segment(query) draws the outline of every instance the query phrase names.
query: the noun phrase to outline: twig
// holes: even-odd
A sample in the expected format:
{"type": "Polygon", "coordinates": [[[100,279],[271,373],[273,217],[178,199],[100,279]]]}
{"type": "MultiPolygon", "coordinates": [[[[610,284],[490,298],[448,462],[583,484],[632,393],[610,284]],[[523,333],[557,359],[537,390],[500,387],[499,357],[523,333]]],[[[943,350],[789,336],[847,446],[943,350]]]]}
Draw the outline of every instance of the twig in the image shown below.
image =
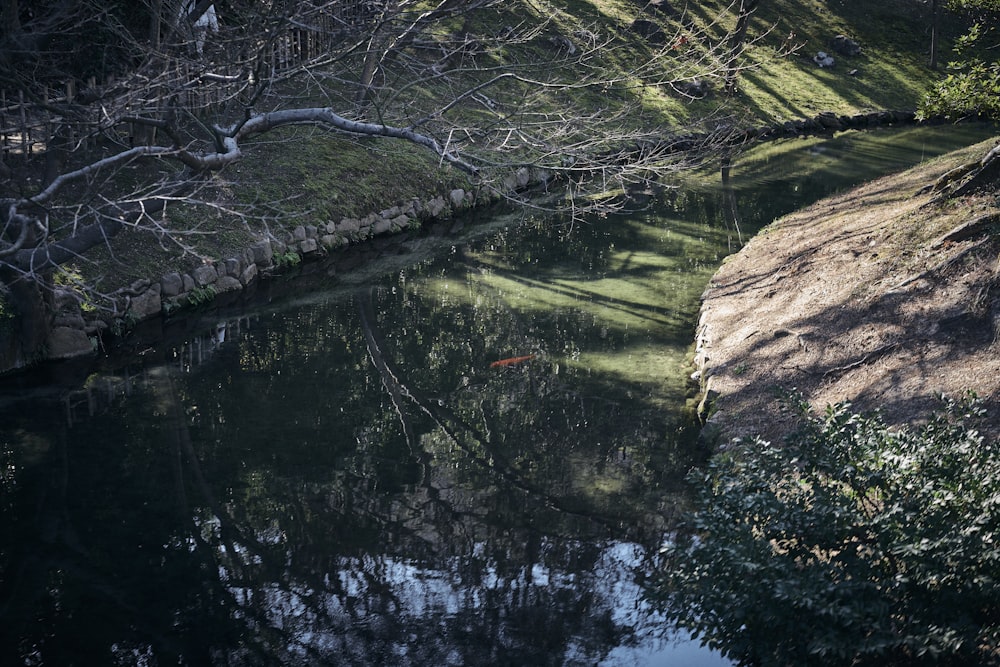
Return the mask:
{"type": "Polygon", "coordinates": [[[882,346],[868,353],[860,359],[848,364],[830,369],[823,373],[823,380],[830,376],[842,373],[863,365],[867,363],[875,356],[879,356],[892,349],[898,346],[901,342],[897,341],[882,346]]]}

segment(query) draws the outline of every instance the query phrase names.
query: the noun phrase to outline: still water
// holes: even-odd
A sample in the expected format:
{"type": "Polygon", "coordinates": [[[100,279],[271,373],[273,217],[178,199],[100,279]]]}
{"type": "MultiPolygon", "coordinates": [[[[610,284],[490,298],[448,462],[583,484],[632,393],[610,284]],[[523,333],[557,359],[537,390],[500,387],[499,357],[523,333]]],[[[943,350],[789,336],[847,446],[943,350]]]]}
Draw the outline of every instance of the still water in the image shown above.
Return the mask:
{"type": "Polygon", "coordinates": [[[734,162],[730,191],[696,182],[660,194],[652,211],[588,221],[531,220],[448,238],[417,237],[391,268],[362,280],[317,272],[310,295],[206,315],[181,337],[156,339],[130,358],[103,361],[75,380],[42,381],[39,373],[4,380],[0,406],[0,665],[726,665],[727,661],[670,630],[643,597],[643,583],[665,534],[687,505],[686,472],[705,460],[685,406],[687,373],[699,295],[721,260],[764,223],[830,192],[987,136],[987,130],[972,127],[882,132],[771,144],[734,162]]]}

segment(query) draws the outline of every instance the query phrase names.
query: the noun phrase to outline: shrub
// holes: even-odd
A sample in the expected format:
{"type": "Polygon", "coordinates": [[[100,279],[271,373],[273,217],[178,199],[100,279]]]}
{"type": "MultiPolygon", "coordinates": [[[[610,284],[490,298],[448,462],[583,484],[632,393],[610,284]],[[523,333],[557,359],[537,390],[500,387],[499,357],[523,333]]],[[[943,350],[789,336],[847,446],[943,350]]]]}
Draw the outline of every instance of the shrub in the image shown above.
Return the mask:
{"type": "Polygon", "coordinates": [[[706,471],[693,472],[692,479],[702,487],[698,507],[684,528],[664,549],[665,565],[653,591],[671,619],[742,665],[974,665],[1000,664],[1000,455],[996,442],[986,440],[973,426],[983,413],[981,403],[972,395],[949,402],[922,427],[892,430],[877,416],[854,415],[846,404],[831,408],[820,418],[804,412],[803,427],[780,448],[758,439],[716,456],[706,471]]]}

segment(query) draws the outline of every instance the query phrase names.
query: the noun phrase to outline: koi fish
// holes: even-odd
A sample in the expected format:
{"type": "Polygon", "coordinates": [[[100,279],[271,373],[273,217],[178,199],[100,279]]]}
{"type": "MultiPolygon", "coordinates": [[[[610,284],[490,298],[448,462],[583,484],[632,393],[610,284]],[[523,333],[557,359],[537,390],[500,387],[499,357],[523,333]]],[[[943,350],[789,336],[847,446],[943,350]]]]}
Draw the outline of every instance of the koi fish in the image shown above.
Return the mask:
{"type": "Polygon", "coordinates": [[[515,365],[535,358],[536,355],[532,354],[530,355],[520,356],[508,358],[492,362],[489,367],[491,368],[504,367],[515,365]]]}

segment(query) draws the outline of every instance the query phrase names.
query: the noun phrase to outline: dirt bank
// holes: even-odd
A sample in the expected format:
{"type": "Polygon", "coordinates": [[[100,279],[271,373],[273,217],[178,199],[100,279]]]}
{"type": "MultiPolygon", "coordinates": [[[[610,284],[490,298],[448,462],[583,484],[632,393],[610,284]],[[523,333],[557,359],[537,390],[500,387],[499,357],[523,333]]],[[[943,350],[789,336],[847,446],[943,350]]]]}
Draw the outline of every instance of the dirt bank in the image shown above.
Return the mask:
{"type": "Polygon", "coordinates": [[[725,438],[758,434],[774,440],[786,432],[792,419],[777,396],[788,390],[799,390],[815,408],[847,400],[863,412],[881,408],[889,421],[900,424],[920,420],[938,404],[936,396],[974,390],[990,406],[992,433],[1000,433],[997,399],[1000,388],[1000,280],[998,276],[1000,200],[992,194],[939,204],[920,189],[950,168],[984,149],[991,141],[821,201],[770,225],[720,268],[703,297],[696,360],[708,399],[714,402],[706,431],[725,438]]]}

